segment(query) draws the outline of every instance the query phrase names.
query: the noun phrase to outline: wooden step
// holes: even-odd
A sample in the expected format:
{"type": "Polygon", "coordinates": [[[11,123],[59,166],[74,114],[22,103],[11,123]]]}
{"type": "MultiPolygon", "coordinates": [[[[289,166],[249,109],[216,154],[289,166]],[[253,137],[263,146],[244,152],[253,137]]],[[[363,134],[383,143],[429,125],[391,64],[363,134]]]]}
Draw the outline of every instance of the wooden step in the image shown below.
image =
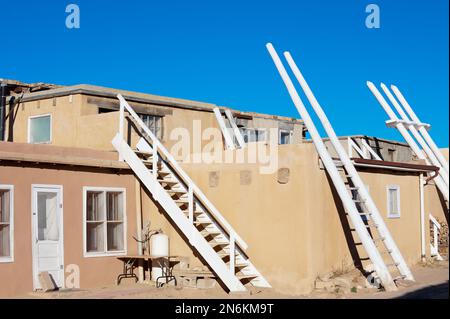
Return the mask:
{"type": "Polygon", "coordinates": [[[212,240],[214,241],[208,241],[208,245],[209,244],[214,247],[219,246],[228,246],[229,244],[229,242],[222,241],[218,241],[212,240]]]}
{"type": "Polygon", "coordinates": [[[145,156],[151,156],[154,154],[151,152],[146,152],[140,151],[136,149],[134,150],[133,150],[136,155],[145,156]]]}
{"type": "Polygon", "coordinates": [[[237,277],[237,278],[241,280],[247,279],[256,278],[259,276],[255,274],[239,274],[235,276],[237,277]]]}
{"type": "Polygon", "coordinates": [[[177,190],[167,189],[166,192],[172,194],[186,194],[187,196],[187,192],[183,190],[177,190]]]}
{"type": "Polygon", "coordinates": [[[179,184],[179,181],[175,180],[163,179],[159,179],[157,180],[159,183],[172,184],[179,184]]]}
{"type": "Polygon", "coordinates": [[[192,223],[195,225],[213,224],[214,223],[210,220],[196,220],[192,223]]]}

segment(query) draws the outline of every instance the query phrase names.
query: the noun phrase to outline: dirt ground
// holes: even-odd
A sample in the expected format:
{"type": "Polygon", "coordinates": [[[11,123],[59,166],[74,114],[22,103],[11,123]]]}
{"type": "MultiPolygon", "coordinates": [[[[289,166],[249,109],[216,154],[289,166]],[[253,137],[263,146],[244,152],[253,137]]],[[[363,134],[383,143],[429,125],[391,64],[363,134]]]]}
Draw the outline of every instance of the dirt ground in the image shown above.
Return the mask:
{"type": "Polygon", "coordinates": [[[170,286],[156,289],[153,284],[137,284],[124,282],[119,286],[113,286],[91,289],[69,290],[63,290],[54,292],[42,293],[35,292],[18,298],[59,299],[70,299],[74,298],[81,299],[158,299],[177,298],[175,299],[208,298],[232,298],[236,299],[245,298],[285,298],[290,299],[294,298],[303,299],[377,299],[400,298],[449,299],[449,293],[448,281],[449,277],[449,265],[446,261],[423,265],[416,265],[412,270],[417,282],[404,286],[400,286],[397,292],[385,292],[374,289],[360,289],[356,291],[344,293],[336,292],[315,291],[308,295],[299,296],[295,296],[283,294],[271,289],[252,289],[249,293],[243,294],[227,294],[218,286],[208,289],[181,288],[170,286]]]}

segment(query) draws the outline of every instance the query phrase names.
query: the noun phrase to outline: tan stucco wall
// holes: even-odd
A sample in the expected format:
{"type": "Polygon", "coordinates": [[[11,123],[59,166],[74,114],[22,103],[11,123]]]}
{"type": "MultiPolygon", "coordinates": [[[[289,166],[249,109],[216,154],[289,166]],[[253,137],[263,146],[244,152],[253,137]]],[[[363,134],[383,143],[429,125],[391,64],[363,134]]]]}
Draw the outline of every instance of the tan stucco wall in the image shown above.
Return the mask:
{"type": "Polygon", "coordinates": [[[110,284],[114,284],[116,277],[121,270],[123,264],[114,257],[95,257],[87,258],[83,257],[83,186],[110,187],[120,187],[126,189],[126,212],[128,221],[127,242],[128,253],[136,254],[136,244],[132,236],[136,234],[136,216],[134,187],[134,179],[133,175],[121,175],[110,171],[104,172],[56,167],[33,167],[11,166],[3,164],[0,167],[0,184],[10,184],[14,186],[14,263],[0,263],[0,296],[13,296],[32,291],[32,275],[31,200],[31,184],[63,185],[64,265],[75,264],[80,267],[80,281],[81,287],[92,287],[110,284]]]}
{"type": "MultiPolygon", "coordinates": [[[[333,192],[324,170],[320,169],[318,157],[311,143],[297,145],[284,145],[279,147],[279,168],[290,168],[289,181],[286,185],[277,182],[277,173],[261,175],[256,164],[182,164],[188,173],[240,235],[249,245],[248,254],[258,269],[277,290],[292,294],[308,293],[312,288],[316,277],[321,273],[346,269],[352,266],[352,257],[345,235],[339,201],[333,196],[333,192]],[[219,175],[219,181],[216,187],[210,187],[209,175],[212,171],[219,175]],[[241,172],[251,175],[251,183],[241,183],[241,172]]],[[[82,186],[123,187],[127,188],[128,253],[136,253],[136,245],[131,236],[136,235],[135,192],[135,181],[133,175],[119,174],[115,171],[102,172],[97,169],[78,169],[59,166],[11,166],[4,163],[0,167],[0,184],[13,184],[15,188],[15,262],[11,264],[0,264],[0,295],[14,295],[31,290],[31,220],[30,216],[31,184],[51,184],[64,185],[65,264],[79,264],[81,272],[81,288],[112,284],[121,269],[121,263],[114,258],[84,258],[82,252],[82,186]]],[[[387,225],[408,263],[413,264],[420,260],[419,176],[382,171],[370,172],[360,172],[382,215],[386,217],[386,186],[392,184],[399,185],[401,190],[401,219],[386,219],[387,225]]],[[[143,224],[150,220],[152,229],[162,228],[170,237],[170,255],[190,256],[193,267],[199,264],[188,245],[144,191],[141,189],[143,224]]],[[[427,189],[426,210],[439,210],[439,206],[431,185],[427,189]]],[[[41,153],[43,148],[36,145],[18,145],[41,153]]],[[[70,157],[70,152],[56,148],[59,154],[70,157]]],[[[360,251],[362,258],[368,255],[360,251]]],[[[105,158],[113,155],[107,152],[105,158]]]]}
{"type": "MultiPolygon", "coordinates": [[[[52,114],[52,138],[51,145],[90,148],[100,150],[114,150],[111,141],[118,131],[119,125],[119,111],[98,114],[98,105],[90,101],[88,96],[80,94],[65,96],[20,103],[14,110],[13,141],[20,143],[28,143],[28,120],[30,116],[52,114]]],[[[162,142],[170,150],[181,138],[175,134],[175,129],[188,132],[190,153],[200,153],[206,145],[213,141],[211,136],[202,136],[206,128],[215,128],[220,132],[219,125],[213,112],[189,109],[167,107],[166,110],[171,110],[163,118],[163,135],[162,142]],[[194,127],[200,128],[199,135],[195,135],[194,127]]],[[[274,119],[263,119],[255,117],[253,126],[269,128],[278,126],[278,121],[274,119]]],[[[298,124],[294,126],[293,136],[295,143],[302,143],[302,125],[298,124]]],[[[129,122],[125,121],[126,136],[131,135],[130,139],[133,143],[138,139],[135,130],[128,127],[129,122]]],[[[221,135],[217,139],[217,147],[223,149],[224,145],[221,135]]],[[[108,102],[119,104],[117,99],[102,99],[108,102]]],[[[7,119],[7,137],[9,134],[9,119],[7,119]]],[[[184,158],[180,155],[179,159],[184,158]]]]}
{"type": "MultiPolygon", "coordinates": [[[[275,289],[292,294],[308,293],[312,288],[317,275],[324,272],[345,270],[353,266],[352,257],[345,236],[339,213],[340,205],[334,198],[329,182],[323,170],[319,169],[317,155],[311,144],[280,146],[280,167],[287,167],[290,171],[290,179],[288,184],[278,184],[277,174],[261,175],[257,166],[248,164],[234,165],[219,164],[207,166],[190,164],[184,165],[189,174],[241,236],[249,245],[248,253],[255,265],[266,277],[275,289]],[[241,185],[240,173],[244,171],[251,171],[251,184],[241,185]],[[220,175],[217,187],[209,187],[209,172],[220,175]]],[[[420,261],[420,232],[419,179],[417,175],[397,174],[379,171],[375,174],[371,172],[362,172],[361,176],[368,186],[373,197],[407,262],[411,265],[420,261]],[[386,187],[391,184],[399,185],[401,190],[401,219],[387,219],[386,187]]],[[[171,254],[185,254],[190,250],[182,244],[171,242],[171,254]]],[[[157,215],[150,215],[158,225],[167,223],[157,215]]],[[[177,236],[168,228],[172,242],[177,236]]],[[[359,248],[360,257],[367,257],[366,253],[359,248]]],[[[357,235],[354,242],[358,242],[357,235]]]]}

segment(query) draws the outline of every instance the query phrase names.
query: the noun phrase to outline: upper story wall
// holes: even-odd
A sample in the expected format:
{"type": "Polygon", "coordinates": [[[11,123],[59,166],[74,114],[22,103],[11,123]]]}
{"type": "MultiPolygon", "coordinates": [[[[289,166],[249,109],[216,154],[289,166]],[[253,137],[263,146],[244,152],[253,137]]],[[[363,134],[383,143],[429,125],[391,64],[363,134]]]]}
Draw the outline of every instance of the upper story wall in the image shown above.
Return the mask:
{"type": "MultiPolygon", "coordinates": [[[[9,141],[25,143],[30,143],[30,119],[37,116],[51,115],[51,138],[48,144],[62,146],[88,148],[103,150],[114,150],[110,142],[118,131],[119,123],[119,103],[116,98],[95,96],[88,94],[77,93],[79,94],[57,96],[49,98],[33,99],[31,94],[21,102],[15,104],[8,116],[6,126],[6,135],[9,141]]],[[[136,102],[128,99],[131,106],[140,115],[158,119],[160,130],[159,136],[164,145],[170,150],[182,141],[187,145],[189,154],[196,153],[202,153],[206,146],[224,150],[224,143],[218,122],[212,110],[214,105],[188,108],[166,106],[149,103],[136,102]]],[[[244,116],[240,112],[236,112],[237,124],[249,130],[256,128],[265,129],[273,128],[291,132],[290,143],[302,143],[304,136],[304,127],[300,120],[284,119],[265,115],[249,113],[244,116]]],[[[125,125],[127,138],[133,146],[138,138],[137,130],[127,122],[125,125]]],[[[272,135],[267,134],[267,139],[272,135]]]]}

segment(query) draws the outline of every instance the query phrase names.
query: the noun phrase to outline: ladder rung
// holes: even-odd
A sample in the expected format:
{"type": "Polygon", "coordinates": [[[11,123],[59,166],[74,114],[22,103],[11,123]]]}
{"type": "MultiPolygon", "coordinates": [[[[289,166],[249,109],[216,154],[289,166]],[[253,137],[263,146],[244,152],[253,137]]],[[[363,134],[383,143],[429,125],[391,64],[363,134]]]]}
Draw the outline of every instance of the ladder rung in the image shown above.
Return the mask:
{"type": "Polygon", "coordinates": [[[380,241],[384,241],[385,239],[385,237],[375,237],[377,238],[373,238],[371,239],[375,242],[380,241]]]}
{"type": "Polygon", "coordinates": [[[364,212],[360,212],[359,215],[364,216],[369,216],[373,214],[369,212],[365,213],[364,212]]]}
{"type": "Polygon", "coordinates": [[[348,187],[349,190],[359,190],[359,187],[348,187]]]}
{"type": "Polygon", "coordinates": [[[393,266],[397,267],[400,263],[395,262],[395,263],[386,264],[386,267],[395,267],[393,266]]]}

